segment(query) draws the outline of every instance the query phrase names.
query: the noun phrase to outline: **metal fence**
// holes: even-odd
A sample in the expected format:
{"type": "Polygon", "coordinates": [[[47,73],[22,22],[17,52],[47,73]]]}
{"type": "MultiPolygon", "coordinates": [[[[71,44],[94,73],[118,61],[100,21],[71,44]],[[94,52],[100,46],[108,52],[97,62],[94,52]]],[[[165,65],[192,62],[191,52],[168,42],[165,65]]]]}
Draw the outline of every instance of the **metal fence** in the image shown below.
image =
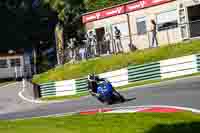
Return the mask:
{"type": "MultiPolygon", "coordinates": [[[[96,48],[97,53],[95,56],[91,51],[91,47],[86,40],[85,42],[84,40],[85,44],[81,45],[81,47],[76,47],[74,50],[74,55],[73,60],[85,60],[101,56],[113,54],[117,54],[123,52],[136,51],[134,50],[141,49],[145,49],[155,47],[159,47],[165,45],[169,45],[174,44],[180,42],[185,39],[195,38],[196,37],[200,37],[200,20],[196,20],[188,23],[180,24],[175,23],[171,23],[163,25],[161,24],[157,25],[157,29],[156,36],[154,39],[156,38],[157,42],[157,44],[155,43],[156,41],[154,40],[153,39],[153,35],[152,31],[147,31],[142,34],[134,33],[128,36],[121,36],[120,41],[121,44],[123,48],[123,50],[121,50],[117,47],[120,45],[116,45],[117,39],[116,41],[115,36],[112,35],[112,37],[109,44],[105,41],[104,40],[100,41],[96,41],[97,44],[95,48],[96,48]],[[182,27],[186,28],[183,31],[182,27]]],[[[69,61],[73,59],[69,57],[70,49],[68,49],[66,53],[66,60],[69,61]]]]}

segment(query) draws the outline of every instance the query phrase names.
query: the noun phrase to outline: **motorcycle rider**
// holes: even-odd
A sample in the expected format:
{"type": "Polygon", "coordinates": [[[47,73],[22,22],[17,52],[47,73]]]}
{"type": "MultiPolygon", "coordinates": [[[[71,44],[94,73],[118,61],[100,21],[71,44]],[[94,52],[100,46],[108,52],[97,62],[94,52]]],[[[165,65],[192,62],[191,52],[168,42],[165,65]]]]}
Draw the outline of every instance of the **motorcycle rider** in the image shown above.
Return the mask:
{"type": "Polygon", "coordinates": [[[106,80],[102,78],[102,79],[97,76],[95,76],[94,72],[93,74],[89,74],[88,77],[88,89],[90,93],[94,96],[95,96],[99,95],[97,93],[98,82],[100,81],[102,81],[106,80]]]}
{"type": "MultiPolygon", "coordinates": [[[[97,92],[98,82],[107,80],[103,78],[100,78],[93,73],[94,74],[89,74],[88,77],[88,89],[91,95],[97,97],[97,99],[98,99],[102,102],[104,102],[104,100],[99,97],[99,94],[97,92]]],[[[113,93],[118,94],[121,98],[124,103],[125,99],[122,97],[124,96],[121,96],[113,87],[113,93]]]]}

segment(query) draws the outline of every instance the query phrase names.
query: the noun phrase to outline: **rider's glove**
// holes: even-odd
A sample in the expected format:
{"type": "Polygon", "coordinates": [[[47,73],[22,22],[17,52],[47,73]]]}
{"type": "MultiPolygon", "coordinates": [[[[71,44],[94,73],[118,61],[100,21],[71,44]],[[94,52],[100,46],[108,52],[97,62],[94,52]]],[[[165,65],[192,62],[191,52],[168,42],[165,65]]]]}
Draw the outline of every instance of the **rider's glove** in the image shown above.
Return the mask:
{"type": "Polygon", "coordinates": [[[94,92],[90,90],[91,91],[89,91],[92,96],[96,96],[96,92],[95,94],[94,92]]]}
{"type": "Polygon", "coordinates": [[[96,96],[99,97],[101,95],[98,93],[96,93],[96,96]]]}

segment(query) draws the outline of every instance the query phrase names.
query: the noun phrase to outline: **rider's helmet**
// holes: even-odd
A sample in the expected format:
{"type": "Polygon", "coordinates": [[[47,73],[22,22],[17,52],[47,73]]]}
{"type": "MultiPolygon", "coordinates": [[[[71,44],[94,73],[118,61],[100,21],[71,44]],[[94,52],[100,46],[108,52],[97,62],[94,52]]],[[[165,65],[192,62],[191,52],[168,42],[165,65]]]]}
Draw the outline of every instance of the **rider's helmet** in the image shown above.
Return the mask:
{"type": "Polygon", "coordinates": [[[96,83],[96,77],[94,73],[88,75],[88,80],[91,81],[95,81],[96,83]]]}

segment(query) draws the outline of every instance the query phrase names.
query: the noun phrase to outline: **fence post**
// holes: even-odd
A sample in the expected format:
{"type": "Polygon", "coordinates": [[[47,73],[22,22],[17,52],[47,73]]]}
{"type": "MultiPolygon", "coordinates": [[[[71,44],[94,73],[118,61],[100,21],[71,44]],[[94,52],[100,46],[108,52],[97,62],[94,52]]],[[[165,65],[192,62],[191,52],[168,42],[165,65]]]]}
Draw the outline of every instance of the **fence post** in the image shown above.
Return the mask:
{"type": "Polygon", "coordinates": [[[167,39],[168,45],[170,45],[169,32],[168,33],[169,29],[168,28],[166,33],[167,35],[167,39]]]}
{"type": "Polygon", "coordinates": [[[147,31],[147,36],[149,44],[149,48],[151,48],[151,43],[150,38],[149,31],[147,31]]]}
{"type": "Polygon", "coordinates": [[[33,85],[34,98],[37,99],[37,98],[41,98],[41,93],[40,86],[34,83],[32,83],[33,85]]]}
{"type": "Polygon", "coordinates": [[[130,45],[133,45],[132,36],[131,29],[130,18],[129,14],[126,14],[127,16],[128,27],[129,33],[129,37],[130,45]]]}

